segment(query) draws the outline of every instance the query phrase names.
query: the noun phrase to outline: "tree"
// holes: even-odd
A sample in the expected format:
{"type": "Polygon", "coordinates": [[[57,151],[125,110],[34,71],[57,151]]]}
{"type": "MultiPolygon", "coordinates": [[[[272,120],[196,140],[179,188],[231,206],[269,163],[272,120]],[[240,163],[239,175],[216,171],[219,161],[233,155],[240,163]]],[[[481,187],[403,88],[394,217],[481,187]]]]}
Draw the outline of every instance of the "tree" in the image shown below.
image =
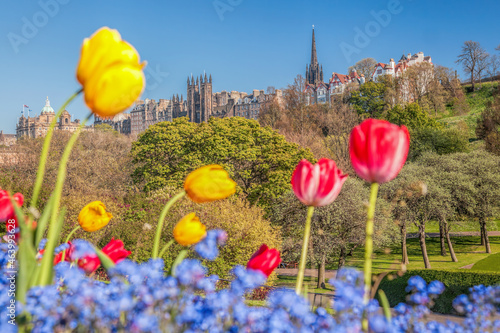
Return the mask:
{"type": "Polygon", "coordinates": [[[493,101],[489,103],[477,121],[476,134],[479,139],[485,140],[485,146],[486,150],[497,155],[500,155],[500,87],[499,90],[495,95],[493,101]]]}
{"type": "Polygon", "coordinates": [[[352,70],[356,70],[358,74],[359,75],[363,74],[367,80],[371,79],[372,75],[374,72],[377,65],[377,61],[375,59],[371,58],[365,58],[355,63],[356,64],[348,68],[348,73],[352,73],[352,70]]]}
{"type": "Polygon", "coordinates": [[[263,126],[269,126],[272,128],[277,128],[282,120],[283,116],[284,116],[284,112],[277,100],[274,100],[261,106],[259,113],[259,123],[263,126]]]}
{"type": "Polygon", "coordinates": [[[408,160],[413,161],[426,152],[433,152],[442,155],[469,151],[468,130],[467,126],[464,122],[453,128],[446,128],[444,129],[428,127],[410,129],[410,151],[408,156],[408,160]]]}
{"type": "MultiPolygon", "coordinates": [[[[348,178],[336,200],[330,205],[316,208],[312,219],[310,244],[308,257],[311,263],[316,264],[318,268],[318,288],[324,286],[325,279],[324,275],[326,264],[333,261],[337,263],[339,268],[344,266],[346,258],[354,249],[362,245],[364,240],[366,212],[364,203],[369,194],[368,189],[360,179],[348,178]]],[[[288,192],[281,198],[277,199],[271,207],[268,217],[274,225],[280,227],[283,237],[283,247],[282,255],[285,261],[295,261],[299,259],[305,218],[307,213],[307,207],[298,200],[292,192],[288,192]]],[[[394,226],[390,217],[390,212],[384,199],[380,199],[377,203],[377,209],[375,217],[375,225],[374,242],[377,247],[386,246],[394,241],[394,226]]]]}
{"type": "Polygon", "coordinates": [[[430,128],[441,128],[442,126],[438,123],[426,113],[422,109],[418,103],[411,103],[404,107],[397,105],[393,108],[387,112],[386,120],[392,123],[399,125],[404,125],[408,127],[413,129],[430,128]]]}
{"type": "MultiPolygon", "coordinates": [[[[438,162],[432,162],[433,158],[427,157],[423,158],[422,163],[433,163],[443,172],[459,172],[462,182],[457,182],[453,179],[449,181],[448,188],[454,187],[453,196],[455,203],[455,207],[457,214],[475,219],[479,222],[482,243],[485,247],[486,253],[491,253],[487,228],[487,219],[494,216],[495,211],[499,208],[500,194],[500,157],[496,156],[485,151],[477,150],[467,154],[463,153],[451,154],[444,157],[440,157],[438,162]],[[455,184],[463,184],[458,186],[455,184]]],[[[439,158],[434,157],[434,161],[439,158]]]]}
{"type": "Polygon", "coordinates": [[[409,93],[408,100],[416,100],[418,101],[422,99],[424,95],[428,94],[430,91],[430,85],[434,78],[434,66],[427,62],[422,62],[413,65],[407,69],[403,76],[403,80],[407,85],[409,93]]]}
{"type": "Polygon", "coordinates": [[[346,173],[352,174],[352,169],[349,152],[349,136],[352,129],[360,123],[360,118],[350,105],[338,101],[332,104],[331,111],[326,114],[323,123],[323,131],[325,135],[324,140],[324,144],[330,156],[336,163],[338,167],[346,173]]]}
{"type": "Polygon", "coordinates": [[[279,196],[290,188],[290,178],[297,163],[304,158],[315,161],[309,149],[304,149],[295,144],[287,142],[284,137],[268,127],[261,127],[256,121],[235,117],[230,118],[211,118],[208,123],[197,124],[189,122],[187,118],[178,118],[171,122],[164,122],[153,125],[141,135],[132,147],[132,154],[135,170],[132,175],[135,182],[140,183],[147,192],[168,186],[179,186],[190,171],[207,164],[221,164],[238,184],[239,189],[248,199],[250,203],[266,206],[272,198],[279,196]]]}
{"type": "Polygon", "coordinates": [[[445,103],[453,108],[455,114],[461,115],[469,112],[469,105],[466,100],[464,90],[458,77],[457,72],[447,67],[436,65],[434,73],[436,79],[441,85],[445,92],[444,96],[445,103]]]}
{"type": "Polygon", "coordinates": [[[479,80],[480,86],[481,84],[483,75],[487,70],[490,65],[490,56],[489,54],[485,52],[483,56],[478,59],[477,65],[475,71],[476,69],[476,76],[479,80]]]}
{"type": "Polygon", "coordinates": [[[412,164],[408,164],[403,169],[400,174],[393,183],[386,189],[382,188],[382,193],[389,201],[393,203],[393,213],[399,225],[401,234],[402,258],[403,263],[408,263],[408,259],[406,247],[406,231],[407,223],[414,223],[418,229],[419,237],[419,241],[422,253],[425,268],[431,268],[430,262],[427,253],[425,238],[425,226],[427,222],[439,216],[450,216],[453,211],[451,203],[451,197],[447,190],[441,186],[436,180],[435,176],[439,171],[434,168],[422,165],[412,164]]]}
{"type": "Polygon", "coordinates": [[[498,71],[500,67],[500,58],[499,56],[494,54],[495,55],[491,55],[489,61],[487,70],[488,72],[488,74],[492,80],[495,80],[497,76],[498,71]]]}
{"type": "Polygon", "coordinates": [[[473,92],[475,88],[475,82],[477,71],[478,64],[484,60],[487,56],[486,51],[482,48],[478,42],[472,41],[470,40],[465,42],[463,46],[456,62],[457,63],[462,65],[464,71],[470,75],[470,77],[472,88],[473,92]]]}
{"type": "Polygon", "coordinates": [[[487,105],[486,108],[478,119],[477,121],[476,134],[479,139],[483,139],[485,142],[485,146],[486,150],[496,155],[500,155],[500,86],[494,96],[494,100],[487,105]]]}
{"type": "Polygon", "coordinates": [[[382,113],[386,104],[384,100],[384,95],[386,88],[385,84],[381,82],[375,83],[377,82],[370,81],[360,86],[359,90],[352,92],[349,102],[352,104],[354,109],[363,117],[379,117],[382,113]]]}

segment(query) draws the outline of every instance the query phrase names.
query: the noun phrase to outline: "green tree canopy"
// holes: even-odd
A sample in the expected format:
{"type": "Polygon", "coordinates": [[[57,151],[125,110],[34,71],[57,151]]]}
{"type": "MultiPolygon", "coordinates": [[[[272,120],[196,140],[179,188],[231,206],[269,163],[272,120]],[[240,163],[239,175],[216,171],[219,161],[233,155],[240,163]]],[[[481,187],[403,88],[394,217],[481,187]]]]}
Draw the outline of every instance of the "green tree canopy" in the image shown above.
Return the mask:
{"type": "Polygon", "coordinates": [[[429,117],[428,113],[424,112],[420,105],[417,103],[411,103],[405,106],[397,105],[393,108],[387,112],[386,119],[390,122],[399,125],[404,125],[410,128],[420,129],[421,128],[442,128],[442,125],[437,122],[432,118],[429,117]]]}
{"type": "Polygon", "coordinates": [[[385,84],[380,82],[378,83],[371,81],[362,84],[358,90],[351,93],[350,102],[354,108],[360,115],[364,115],[368,114],[369,117],[377,117],[381,115],[384,110],[385,103],[384,97],[386,86],[385,84]]]}
{"type": "Polygon", "coordinates": [[[441,155],[454,153],[467,152],[469,148],[468,134],[456,128],[439,129],[427,127],[428,128],[410,129],[410,150],[408,158],[411,161],[415,160],[425,152],[432,152],[441,155]]]}
{"type": "Polygon", "coordinates": [[[460,173],[461,180],[454,182],[453,178],[447,179],[444,177],[439,177],[441,183],[448,188],[453,197],[454,207],[458,214],[462,214],[477,219],[479,223],[484,244],[486,248],[486,252],[490,253],[490,249],[487,234],[487,219],[494,216],[500,206],[500,157],[489,153],[485,151],[478,150],[467,154],[462,153],[443,156],[439,156],[427,154],[417,161],[419,164],[431,165],[442,173],[449,173],[456,172],[460,173]]]}
{"type": "Polygon", "coordinates": [[[266,206],[270,199],[279,196],[289,189],[292,172],[299,161],[304,158],[313,161],[314,157],[308,149],[304,149],[296,144],[287,142],[284,137],[268,127],[261,127],[257,121],[236,117],[230,118],[211,118],[208,123],[197,124],[189,122],[187,118],[179,118],[171,122],[163,122],[152,126],[139,137],[132,147],[133,161],[136,167],[132,176],[135,182],[143,184],[145,192],[169,186],[180,186],[188,173],[197,168],[209,164],[220,164],[228,171],[233,179],[238,183],[240,191],[245,194],[251,203],[266,206]]]}

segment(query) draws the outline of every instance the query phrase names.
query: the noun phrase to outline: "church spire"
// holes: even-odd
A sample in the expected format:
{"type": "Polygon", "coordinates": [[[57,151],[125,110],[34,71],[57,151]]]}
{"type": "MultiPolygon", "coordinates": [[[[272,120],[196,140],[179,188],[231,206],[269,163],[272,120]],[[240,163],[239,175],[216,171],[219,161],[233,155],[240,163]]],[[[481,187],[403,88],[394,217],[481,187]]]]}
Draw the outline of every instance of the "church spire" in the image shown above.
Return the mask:
{"type": "Polygon", "coordinates": [[[313,24],[312,37],[311,59],[311,63],[309,64],[309,68],[306,68],[306,80],[308,84],[316,85],[316,84],[323,81],[323,77],[322,68],[318,63],[316,47],[315,36],[314,26],[313,24]]]}
{"type": "Polygon", "coordinates": [[[315,36],[314,26],[313,24],[312,37],[312,42],[311,59],[311,65],[314,66],[318,64],[316,49],[315,36]]]}

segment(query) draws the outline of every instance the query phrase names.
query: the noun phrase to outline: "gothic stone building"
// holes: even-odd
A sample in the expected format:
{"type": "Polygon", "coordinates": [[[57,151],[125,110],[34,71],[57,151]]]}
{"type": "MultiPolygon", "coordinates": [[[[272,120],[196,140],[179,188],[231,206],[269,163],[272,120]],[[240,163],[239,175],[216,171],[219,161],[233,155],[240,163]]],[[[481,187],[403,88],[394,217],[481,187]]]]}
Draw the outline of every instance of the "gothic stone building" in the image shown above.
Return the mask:
{"type": "MultiPolygon", "coordinates": [[[[16,138],[18,139],[22,137],[35,138],[44,137],[47,133],[51,123],[55,116],[54,109],[50,106],[50,102],[47,96],[45,105],[42,109],[39,116],[31,117],[25,117],[24,114],[20,117],[16,129],[16,138]]],[[[71,116],[67,110],[64,110],[54,130],[59,130],[73,132],[80,126],[80,120],[77,119],[73,121],[71,120],[71,116]]],[[[92,130],[92,127],[88,126],[83,129],[86,130],[92,130]]]]}
{"type": "Polygon", "coordinates": [[[212,116],[212,79],[211,74],[208,80],[205,72],[204,78],[201,74],[199,80],[197,76],[195,84],[193,76],[191,76],[191,81],[188,76],[187,83],[187,113],[190,121],[198,123],[205,122],[212,116]]]}
{"type": "Polygon", "coordinates": [[[251,95],[244,92],[233,91],[229,92],[225,91],[213,93],[212,88],[212,75],[206,75],[195,78],[192,76],[187,78],[187,97],[184,101],[184,96],[174,95],[171,100],[161,99],[157,102],[153,99],[138,100],[129,114],[124,114],[109,120],[96,119],[94,124],[107,123],[121,133],[136,135],[144,131],[151,125],[164,121],[171,121],[176,118],[187,116],[193,122],[199,123],[208,121],[212,117],[231,117],[238,116],[250,119],[257,119],[262,105],[276,99],[281,103],[282,93],[280,89],[271,94],[267,94],[262,90],[254,90],[251,95]]]}
{"type": "Polygon", "coordinates": [[[318,63],[316,48],[315,35],[314,27],[313,26],[312,36],[311,63],[307,66],[306,64],[305,83],[304,93],[307,106],[308,105],[330,103],[333,96],[339,94],[343,94],[346,88],[364,83],[365,79],[363,75],[361,77],[354,71],[346,75],[333,72],[328,84],[324,82],[322,65],[318,63]]]}

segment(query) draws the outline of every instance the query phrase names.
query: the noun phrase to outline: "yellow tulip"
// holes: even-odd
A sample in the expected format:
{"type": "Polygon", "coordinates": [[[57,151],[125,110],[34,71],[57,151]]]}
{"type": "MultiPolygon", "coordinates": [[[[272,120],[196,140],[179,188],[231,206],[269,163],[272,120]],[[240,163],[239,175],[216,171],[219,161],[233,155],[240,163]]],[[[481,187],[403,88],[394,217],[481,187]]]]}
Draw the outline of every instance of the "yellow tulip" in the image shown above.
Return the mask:
{"type": "Polygon", "coordinates": [[[98,230],[106,226],[109,222],[112,217],[112,213],[106,212],[106,206],[100,201],[94,201],[85,206],[80,212],[78,216],[78,221],[82,229],[89,232],[93,232],[98,230]]]}
{"type": "Polygon", "coordinates": [[[194,213],[190,213],[184,217],[178,222],[174,228],[173,233],[174,238],[176,242],[184,246],[187,246],[198,243],[201,240],[206,236],[206,230],[205,225],[202,224],[199,219],[194,213]]]}
{"type": "Polygon", "coordinates": [[[200,168],[190,173],[187,177],[184,184],[184,188],[187,194],[193,202],[202,203],[226,198],[235,193],[236,187],[236,183],[231,179],[226,171],[219,165],[209,165],[200,168]]]}
{"type": "Polygon", "coordinates": [[[82,44],[80,60],[77,69],[77,79],[83,87],[85,102],[94,114],[102,118],[110,118],[130,107],[139,97],[144,89],[145,77],[142,70],[146,62],[140,63],[138,53],[133,46],[122,40],[118,31],[104,27],[96,31],[90,38],[86,38],[82,44]]]}

